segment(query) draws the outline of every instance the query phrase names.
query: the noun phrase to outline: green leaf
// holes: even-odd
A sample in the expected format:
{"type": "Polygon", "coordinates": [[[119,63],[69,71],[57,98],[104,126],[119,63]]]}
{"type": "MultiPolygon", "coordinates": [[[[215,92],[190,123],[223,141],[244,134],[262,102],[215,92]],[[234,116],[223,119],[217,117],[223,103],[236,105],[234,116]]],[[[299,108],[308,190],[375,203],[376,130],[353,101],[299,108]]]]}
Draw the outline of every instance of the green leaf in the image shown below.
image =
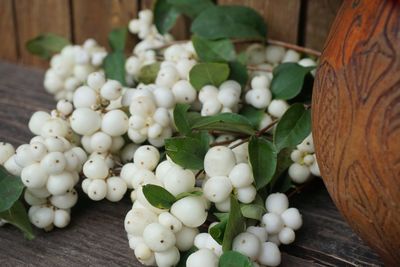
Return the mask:
{"type": "Polygon", "coordinates": [[[6,169],[2,166],[0,166],[0,212],[10,209],[14,203],[18,200],[23,190],[24,186],[19,177],[12,175],[6,171],[6,169]]]}
{"type": "Polygon", "coordinates": [[[197,248],[193,246],[193,247],[188,250],[189,251],[181,252],[180,255],[180,259],[177,265],[175,266],[178,267],[186,267],[186,263],[187,259],[190,255],[198,250],[197,248]]]}
{"type": "Polygon", "coordinates": [[[241,211],[244,217],[257,220],[261,220],[262,215],[267,212],[264,206],[263,205],[253,204],[241,204],[241,211]]]}
{"type": "Polygon", "coordinates": [[[262,119],[265,113],[265,111],[261,109],[257,109],[249,105],[247,105],[243,108],[241,109],[240,114],[248,119],[251,123],[253,127],[253,128],[258,129],[262,119]]]}
{"type": "Polygon", "coordinates": [[[214,216],[218,218],[219,221],[227,220],[229,216],[229,213],[225,212],[216,212],[218,213],[214,213],[214,216]]]}
{"type": "Polygon", "coordinates": [[[0,212],[0,218],[5,220],[9,223],[15,226],[21,230],[24,234],[27,239],[31,240],[35,237],[27,214],[24,206],[20,201],[16,201],[10,209],[6,210],[7,211],[0,212]]]}
{"type": "Polygon", "coordinates": [[[176,196],[176,200],[177,200],[190,196],[202,196],[203,194],[203,192],[201,191],[193,191],[191,192],[185,192],[181,193],[176,196]]]}
{"type": "Polygon", "coordinates": [[[226,228],[228,217],[225,217],[227,218],[223,220],[217,224],[210,228],[209,233],[216,242],[221,245],[223,244],[224,235],[226,228]]]}
{"type": "Polygon", "coordinates": [[[123,52],[125,48],[126,39],[128,31],[126,27],[122,27],[120,28],[116,28],[111,31],[108,36],[108,40],[111,48],[112,48],[113,51],[121,51],[123,52]]]}
{"type": "Polygon", "coordinates": [[[157,77],[158,73],[159,72],[161,63],[159,62],[154,62],[156,63],[149,64],[142,67],[139,72],[138,77],[138,82],[140,83],[149,84],[154,83],[157,77]]]}
{"type": "Polygon", "coordinates": [[[178,10],[166,0],[157,0],[154,5],[154,23],[157,29],[161,34],[165,34],[166,33],[175,25],[176,21],[180,14],[178,10]]]}
{"type": "Polygon", "coordinates": [[[121,51],[114,51],[116,52],[109,53],[105,58],[103,63],[103,67],[107,78],[119,81],[122,85],[126,85],[125,76],[125,57],[123,52],[121,51]]]}
{"type": "Polygon", "coordinates": [[[193,22],[191,28],[192,32],[202,37],[209,39],[232,38],[257,38],[262,39],[266,38],[266,26],[263,17],[253,9],[242,6],[213,6],[201,12],[193,22]]]}
{"type": "Polygon", "coordinates": [[[235,59],[236,55],[235,49],[230,39],[210,40],[206,39],[199,36],[193,35],[192,39],[193,45],[200,60],[206,62],[227,62],[231,61],[235,59]]]}
{"type": "Polygon", "coordinates": [[[288,100],[293,98],[297,96],[301,91],[303,87],[305,77],[309,72],[315,68],[315,66],[308,67],[304,67],[296,63],[282,63],[274,69],[273,74],[273,78],[271,84],[271,90],[274,98],[288,100]]]}
{"type": "Polygon", "coordinates": [[[30,53],[38,56],[44,59],[50,59],[52,55],[53,55],[59,52],[66,46],[71,43],[65,38],[52,33],[47,33],[38,36],[26,42],[26,48],[30,53]]]}
{"type": "Polygon", "coordinates": [[[286,171],[290,166],[293,162],[290,157],[291,152],[292,150],[288,148],[283,148],[278,154],[277,165],[275,173],[273,178],[271,182],[271,185],[270,192],[281,192],[283,193],[290,189],[293,185],[291,181],[291,178],[287,175],[286,171]]]}
{"type": "Polygon", "coordinates": [[[203,169],[203,163],[206,152],[207,153],[209,146],[209,137],[207,133],[203,132],[195,135],[183,137],[178,137],[170,138],[165,140],[165,148],[168,156],[177,164],[185,168],[198,170],[203,169]]]}
{"type": "Polygon", "coordinates": [[[224,63],[199,63],[192,67],[189,73],[189,80],[192,85],[195,89],[200,90],[203,86],[211,84],[217,86],[217,87],[229,77],[229,66],[224,63]]]}
{"type": "Polygon", "coordinates": [[[260,137],[252,136],[249,142],[249,157],[252,168],[256,186],[257,190],[262,188],[268,184],[272,179],[276,169],[277,161],[277,153],[272,143],[260,137]]]}
{"type": "Polygon", "coordinates": [[[194,18],[204,10],[209,7],[214,6],[214,3],[210,0],[167,0],[167,2],[180,12],[190,17],[190,18],[194,18]]]}
{"type": "Polygon", "coordinates": [[[192,125],[192,129],[197,130],[213,130],[227,132],[231,132],[248,134],[250,135],[255,133],[255,131],[252,127],[252,125],[250,121],[244,117],[238,114],[232,113],[224,113],[211,116],[205,116],[197,119],[192,125]]]}
{"type": "Polygon", "coordinates": [[[233,239],[239,234],[245,231],[246,227],[245,220],[241,212],[239,203],[238,203],[237,199],[233,196],[231,196],[230,202],[231,206],[229,214],[229,216],[224,234],[223,242],[222,244],[222,248],[224,252],[230,250],[231,250],[232,246],[233,239]]]}
{"type": "Polygon", "coordinates": [[[157,185],[149,184],[143,186],[142,190],[144,195],[149,203],[153,206],[160,209],[169,209],[176,200],[176,198],[168,191],[162,187],[157,185]]]}
{"type": "Polygon", "coordinates": [[[234,80],[238,82],[243,86],[245,86],[247,82],[249,77],[248,76],[247,68],[245,65],[238,61],[234,61],[229,63],[230,71],[229,79],[232,80],[234,80]]]}
{"type": "Polygon", "coordinates": [[[178,103],[175,107],[174,110],[173,114],[174,118],[174,122],[178,130],[181,134],[186,135],[191,132],[191,127],[187,113],[191,105],[178,103]]]}
{"type": "Polygon", "coordinates": [[[294,147],[300,143],[310,134],[311,130],[311,110],[305,108],[303,104],[297,103],[294,104],[287,110],[278,123],[274,135],[274,143],[278,152],[285,147],[294,147]]]}
{"type": "Polygon", "coordinates": [[[219,260],[219,267],[253,267],[253,265],[250,259],[246,256],[238,252],[234,251],[225,251],[221,256],[219,260]]]}

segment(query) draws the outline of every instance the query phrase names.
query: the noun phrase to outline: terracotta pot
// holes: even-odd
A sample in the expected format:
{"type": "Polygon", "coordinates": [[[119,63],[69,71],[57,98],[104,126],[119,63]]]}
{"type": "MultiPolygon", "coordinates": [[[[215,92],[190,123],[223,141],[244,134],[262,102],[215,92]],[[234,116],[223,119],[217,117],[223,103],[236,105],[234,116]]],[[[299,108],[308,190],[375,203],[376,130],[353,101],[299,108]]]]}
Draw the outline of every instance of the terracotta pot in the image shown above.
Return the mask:
{"type": "Polygon", "coordinates": [[[316,78],[312,105],[313,117],[313,132],[318,160],[323,178],[332,198],[350,225],[371,247],[375,248],[388,266],[400,266],[400,1],[368,0],[344,1],[333,25],[322,55],[316,78]]]}

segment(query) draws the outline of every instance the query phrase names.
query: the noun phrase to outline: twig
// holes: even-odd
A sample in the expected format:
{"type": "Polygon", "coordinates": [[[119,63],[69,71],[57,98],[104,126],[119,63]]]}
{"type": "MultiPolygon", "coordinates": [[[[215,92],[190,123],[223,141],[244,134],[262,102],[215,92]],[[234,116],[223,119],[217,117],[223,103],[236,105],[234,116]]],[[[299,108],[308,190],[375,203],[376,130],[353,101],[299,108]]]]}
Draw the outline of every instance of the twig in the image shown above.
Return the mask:
{"type": "Polygon", "coordinates": [[[271,68],[263,67],[261,68],[257,66],[253,65],[247,65],[247,69],[251,71],[260,71],[267,72],[271,72],[274,70],[271,68]]]}
{"type": "Polygon", "coordinates": [[[319,57],[321,56],[321,52],[318,51],[310,48],[302,47],[297,45],[284,42],[276,40],[270,39],[268,39],[267,42],[269,44],[281,46],[286,48],[295,50],[299,52],[301,52],[319,57]]]}
{"type": "Polygon", "coordinates": [[[200,170],[196,173],[195,178],[197,179],[204,171],[205,170],[200,170]]]}

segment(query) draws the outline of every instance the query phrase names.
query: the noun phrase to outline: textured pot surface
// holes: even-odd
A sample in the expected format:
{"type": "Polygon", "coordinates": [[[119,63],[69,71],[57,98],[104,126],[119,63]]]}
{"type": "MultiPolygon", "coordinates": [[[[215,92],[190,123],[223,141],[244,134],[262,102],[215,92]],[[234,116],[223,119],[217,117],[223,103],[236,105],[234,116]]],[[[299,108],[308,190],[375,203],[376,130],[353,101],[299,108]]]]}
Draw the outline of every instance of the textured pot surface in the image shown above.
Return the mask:
{"type": "Polygon", "coordinates": [[[388,266],[400,266],[400,1],[368,0],[345,1],[333,25],[327,42],[325,46],[315,81],[312,107],[313,115],[313,135],[322,176],[329,191],[336,204],[354,230],[380,254],[388,266]]]}

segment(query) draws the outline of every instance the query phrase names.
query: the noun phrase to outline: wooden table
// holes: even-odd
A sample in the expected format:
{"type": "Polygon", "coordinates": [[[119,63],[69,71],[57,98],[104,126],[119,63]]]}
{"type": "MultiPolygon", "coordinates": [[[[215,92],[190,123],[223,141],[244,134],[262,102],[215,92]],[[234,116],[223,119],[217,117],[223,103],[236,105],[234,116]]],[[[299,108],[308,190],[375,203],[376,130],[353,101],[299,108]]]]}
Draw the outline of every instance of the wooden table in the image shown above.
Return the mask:
{"type": "MultiPolygon", "coordinates": [[[[90,201],[81,193],[79,203],[73,210],[71,224],[65,229],[57,229],[47,233],[37,230],[37,237],[32,241],[25,240],[20,232],[9,225],[0,228],[0,266],[138,266],[142,266],[135,260],[133,251],[129,249],[123,223],[125,215],[130,208],[131,204],[127,198],[119,203],[111,203],[106,201],[96,202],[90,201]]],[[[336,209],[321,181],[317,180],[304,191],[291,199],[291,206],[298,207],[303,215],[304,225],[296,234],[296,242],[290,246],[280,246],[283,251],[282,260],[282,266],[382,266],[379,257],[357,237],[336,209]]],[[[16,146],[28,142],[32,135],[29,131],[27,125],[31,113],[38,110],[49,110],[53,108],[55,103],[51,95],[46,94],[42,85],[43,77],[43,71],[37,70],[0,62],[0,141],[10,142],[16,146]]]]}

